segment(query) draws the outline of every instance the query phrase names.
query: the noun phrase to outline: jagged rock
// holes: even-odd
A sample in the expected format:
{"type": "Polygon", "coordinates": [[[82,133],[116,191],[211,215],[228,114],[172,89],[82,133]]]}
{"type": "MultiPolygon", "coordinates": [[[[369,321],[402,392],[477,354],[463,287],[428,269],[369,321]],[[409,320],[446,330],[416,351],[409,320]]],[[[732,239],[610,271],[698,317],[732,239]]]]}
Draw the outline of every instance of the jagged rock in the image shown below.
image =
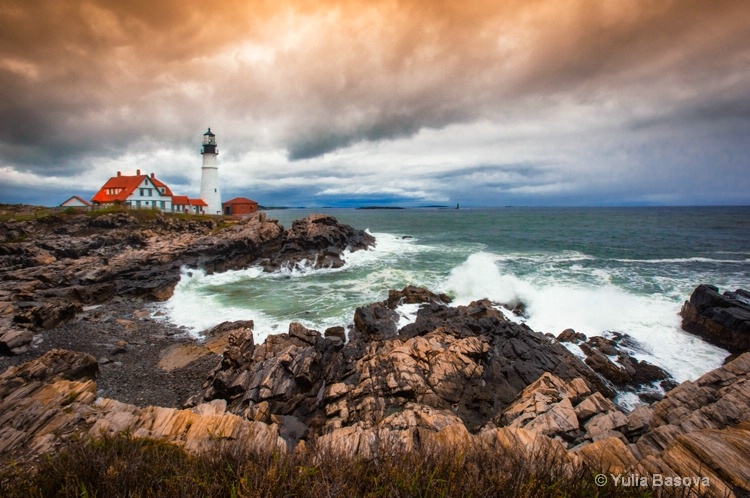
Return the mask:
{"type": "Polygon", "coordinates": [[[324,334],[324,338],[332,342],[336,346],[342,346],[346,341],[346,332],[345,328],[340,326],[326,328],[324,334]]]}
{"type": "MultiPolygon", "coordinates": [[[[617,341],[596,336],[589,339],[588,343],[580,343],[580,348],[586,355],[585,363],[609,382],[621,388],[631,388],[653,383],[659,381],[665,381],[668,387],[673,380],[671,375],[664,370],[644,360],[639,360],[618,349],[617,341]],[[612,361],[608,355],[612,356],[617,355],[616,362],[612,361]]],[[[626,337],[622,335],[619,339],[626,337]]]]}
{"type": "Polygon", "coordinates": [[[471,436],[459,418],[449,410],[442,410],[411,403],[407,403],[402,409],[387,416],[375,424],[367,426],[358,424],[336,429],[316,439],[316,446],[321,450],[354,457],[372,458],[380,450],[386,448],[390,449],[395,448],[407,451],[426,446],[433,446],[437,443],[450,447],[471,444],[471,436]]]}
{"type": "Polygon", "coordinates": [[[605,355],[611,356],[619,354],[616,343],[614,340],[599,336],[593,336],[588,339],[587,343],[591,346],[599,350],[605,355]]]}
{"type": "Polygon", "coordinates": [[[734,353],[741,353],[750,351],[750,293],[740,288],[734,292],[726,292],[719,294],[717,287],[701,283],[693,292],[689,300],[684,303],[680,312],[682,319],[682,328],[686,331],[700,336],[707,341],[734,353]]]}
{"type": "Polygon", "coordinates": [[[541,378],[524,389],[513,404],[505,410],[501,416],[495,419],[496,426],[521,427],[528,431],[559,439],[567,447],[580,445],[613,433],[627,423],[627,417],[615,407],[613,402],[605,398],[598,392],[592,393],[586,383],[580,377],[566,382],[546,372],[541,378]]]}
{"type": "Polygon", "coordinates": [[[333,217],[321,214],[314,214],[303,219],[294,221],[291,228],[287,233],[280,248],[277,253],[273,255],[265,267],[272,270],[284,267],[292,268],[303,263],[308,266],[319,268],[337,268],[343,265],[342,253],[345,249],[353,251],[368,248],[375,243],[374,237],[366,232],[341,224],[333,217]]]}
{"type": "Polygon", "coordinates": [[[595,440],[602,438],[603,435],[607,436],[611,436],[612,432],[616,430],[619,434],[619,430],[627,425],[628,419],[622,412],[615,410],[604,413],[600,413],[592,417],[585,425],[586,430],[592,439],[595,440]]]}
{"type": "Polygon", "coordinates": [[[351,339],[356,340],[372,341],[375,340],[382,340],[396,337],[398,333],[398,314],[384,303],[374,303],[367,306],[360,307],[355,310],[354,319],[354,327],[351,333],[351,339]]]}
{"type": "Polygon", "coordinates": [[[637,441],[638,447],[643,454],[652,454],[662,451],[679,435],[703,429],[719,429],[732,426],[750,420],[750,353],[745,353],[730,363],[704,375],[695,381],[686,381],[665,395],[664,399],[651,406],[651,430],[637,441]]]}
{"type": "Polygon", "coordinates": [[[750,493],[750,482],[747,461],[750,450],[750,353],[745,353],[733,361],[706,374],[693,382],[687,381],[668,393],[664,399],[649,407],[640,407],[628,416],[626,424],[621,426],[623,420],[604,420],[598,427],[603,438],[591,444],[579,447],[575,450],[589,466],[614,469],[607,472],[620,473],[632,472],[650,476],[658,474],[664,477],[699,477],[702,485],[693,487],[698,495],[715,497],[744,496],[750,493]],[[606,437],[612,427],[625,433],[635,444],[628,445],[619,437],[606,437]]]}
{"type": "Polygon", "coordinates": [[[224,358],[193,403],[220,398],[226,399],[231,412],[254,417],[260,403],[268,402],[272,414],[293,417],[310,425],[312,432],[325,433],[355,425],[364,430],[373,427],[392,413],[411,403],[437,410],[452,410],[471,432],[478,430],[510,404],[522,390],[548,371],[560,378],[575,382],[579,389],[611,394],[592,371],[557,342],[508,320],[487,301],[478,301],[467,306],[451,307],[428,291],[407,288],[403,293],[390,293],[396,307],[404,295],[427,301],[419,312],[415,322],[398,330],[387,301],[358,309],[348,344],[343,346],[297,324],[292,324],[288,334],[270,335],[264,344],[254,345],[251,335],[232,334],[224,358]]]}
{"type": "Polygon", "coordinates": [[[616,407],[612,401],[603,397],[598,391],[589,396],[575,407],[575,413],[580,422],[585,422],[593,416],[600,413],[615,411],[616,407]]]}

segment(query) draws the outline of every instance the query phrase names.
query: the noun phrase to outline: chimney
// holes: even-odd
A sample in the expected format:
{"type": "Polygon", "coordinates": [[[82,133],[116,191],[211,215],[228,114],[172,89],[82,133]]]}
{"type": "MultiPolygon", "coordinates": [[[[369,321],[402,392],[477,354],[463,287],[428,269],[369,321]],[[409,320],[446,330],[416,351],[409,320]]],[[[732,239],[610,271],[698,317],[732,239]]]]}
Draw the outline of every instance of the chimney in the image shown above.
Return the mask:
{"type": "Polygon", "coordinates": [[[155,174],[153,171],[151,174],[151,178],[153,179],[155,178],[155,174]]]}
{"type": "Polygon", "coordinates": [[[140,176],[141,174],[141,170],[139,169],[137,169],[136,176],[140,176]]]}
{"type": "Polygon", "coordinates": [[[121,175],[121,171],[117,171],[117,177],[120,177],[121,175]]]}

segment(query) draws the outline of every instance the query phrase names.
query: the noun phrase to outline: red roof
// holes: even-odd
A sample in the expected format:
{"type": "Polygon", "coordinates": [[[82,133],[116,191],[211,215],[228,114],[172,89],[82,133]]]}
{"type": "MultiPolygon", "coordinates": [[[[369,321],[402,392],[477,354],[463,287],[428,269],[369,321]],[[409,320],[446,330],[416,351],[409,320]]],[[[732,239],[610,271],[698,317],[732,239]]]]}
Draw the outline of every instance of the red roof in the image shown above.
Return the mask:
{"type": "Polygon", "coordinates": [[[258,204],[257,202],[247,198],[242,197],[238,197],[233,199],[232,199],[223,203],[223,205],[244,204],[258,204]]]}
{"type": "Polygon", "coordinates": [[[100,203],[121,202],[125,201],[133,192],[137,188],[143,183],[144,179],[148,178],[157,188],[164,188],[165,190],[162,195],[173,196],[171,189],[165,184],[153,176],[143,175],[125,176],[127,175],[119,175],[110,178],[95,195],[92,199],[92,202],[100,203]],[[114,193],[108,193],[108,190],[114,190],[114,193]]]}
{"type": "Polygon", "coordinates": [[[206,207],[209,205],[201,199],[191,199],[186,196],[178,195],[180,196],[172,196],[172,201],[173,205],[196,206],[201,206],[206,207]]]}

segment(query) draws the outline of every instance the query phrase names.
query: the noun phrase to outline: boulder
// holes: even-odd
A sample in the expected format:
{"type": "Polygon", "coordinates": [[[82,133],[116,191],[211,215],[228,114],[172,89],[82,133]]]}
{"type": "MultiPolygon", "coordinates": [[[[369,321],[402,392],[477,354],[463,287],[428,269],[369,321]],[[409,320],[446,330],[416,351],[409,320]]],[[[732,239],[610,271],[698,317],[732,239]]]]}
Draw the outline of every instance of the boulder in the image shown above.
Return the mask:
{"type": "Polygon", "coordinates": [[[27,330],[11,329],[7,329],[5,330],[0,330],[0,354],[7,355],[16,355],[27,352],[33,339],[33,333],[27,330]]]}
{"type": "Polygon", "coordinates": [[[717,287],[711,285],[701,284],[692,293],[689,300],[684,303],[680,312],[683,330],[698,335],[709,342],[736,354],[750,351],[750,293],[742,289],[731,292],[720,294],[717,287]]]}
{"type": "Polygon", "coordinates": [[[422,287],[410,285],[401,290],[390,290],[386,302],[387,305],[391,310],[403,304],[414,304],[433,303],[441,305],[445,304],[449,304],[452,300],[447,294],[436,294],[422,287]]]}

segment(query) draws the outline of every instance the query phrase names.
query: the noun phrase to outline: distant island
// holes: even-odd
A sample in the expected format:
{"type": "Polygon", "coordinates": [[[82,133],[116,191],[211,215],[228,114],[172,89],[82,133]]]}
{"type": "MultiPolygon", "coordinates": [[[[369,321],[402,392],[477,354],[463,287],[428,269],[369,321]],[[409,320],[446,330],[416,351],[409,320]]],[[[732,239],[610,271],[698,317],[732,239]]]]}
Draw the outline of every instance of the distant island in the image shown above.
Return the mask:
{"type": "Polygon", "coordinates": [[[404,209],[406,208],[395,206],[361,206],[354,209],[363,210],[367,210],[386,209],[395,210],[400,209],[404,209]]]}

